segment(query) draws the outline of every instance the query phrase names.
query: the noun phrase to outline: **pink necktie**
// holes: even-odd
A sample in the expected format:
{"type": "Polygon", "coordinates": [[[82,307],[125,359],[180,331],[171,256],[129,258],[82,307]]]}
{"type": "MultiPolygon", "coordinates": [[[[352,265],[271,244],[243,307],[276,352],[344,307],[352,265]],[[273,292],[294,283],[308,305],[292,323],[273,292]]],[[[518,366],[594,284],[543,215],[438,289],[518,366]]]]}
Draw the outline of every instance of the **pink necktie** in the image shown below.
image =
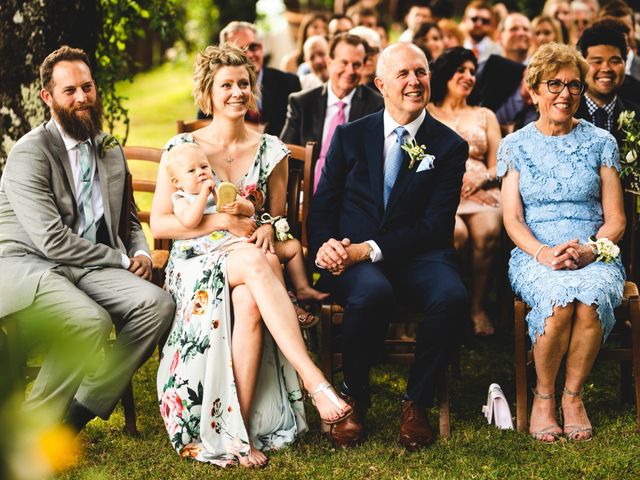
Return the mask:
{"type": "Polygon", "coordinates": [[[315,166],[314,173],[314,179],[313,192],[315,193],[321,174],[324,165],[327,152],[336,128],[347,120],[345,118],[344,108],[346,105],[344,102],[340,101],[337,103],[338,111],[333,117],[329,125],[326,137],[322,146],[321,151],[315,166]]]}

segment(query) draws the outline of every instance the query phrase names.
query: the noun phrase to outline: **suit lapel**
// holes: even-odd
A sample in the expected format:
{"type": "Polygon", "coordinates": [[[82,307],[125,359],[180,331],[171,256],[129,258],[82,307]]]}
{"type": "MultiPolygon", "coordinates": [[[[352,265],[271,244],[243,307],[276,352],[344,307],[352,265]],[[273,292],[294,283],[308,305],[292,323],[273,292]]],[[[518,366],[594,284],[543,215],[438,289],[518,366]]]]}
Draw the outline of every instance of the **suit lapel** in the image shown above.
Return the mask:
{"type": "Polygon", "coordinates": [[[100,157],[98,147],[106,135],[103,131],[96,136],[92,140],[92,145],[98,173],[104,213],[103,217],[110,237],[111,244],[114,245],[112,231],[111,204],[111,200],[109,195],[108,180],[108,173],[105,162],[107,161],[110,153],[117,149],[113,149],[105,153],[104,159],[100,157]]]}
{"type": "Polygon", "coordinates": [[[66,189],[70,194],[75,209],[77,212],[77,207],[75,199],[75,186],[69,158],[67,151],[61,136],[53,120],[51,120],[44,126],[51,139],[50,144],[52,147],[52,152],[60,168],[64,171],[66,182],[66,189]]]}
{"type": "Polygon", "coordinates": [[[363,86],[357,86],[352,100],[349,115],[348,122],[361,118],[364,114],[363,93],[363,86]]]}
{"type": "Polygon", "coordinates": [[[371,187],[378,211],[381,212],[384,210],[383,196],[383,168],[384,162],[383,158],[384,140],[383,109],[381,111],[372,116],[368,126],[369,132],[367,141],[365,143],[365,150],[371,184],[371,187]]]}
{"type": "Polygon", "coordinates": [[[321,145],[323,138],[323,133],[327,104],[327,85],[326,82],[319,94],[314,100],[313,111],[312,118],[313,116],[312,129],[312,138],[318,139],[318,144],[321,145]]]}
{"type": "MultiPolygon", "coordinates": [[[[415,177],[417,168],[419,164],[415,164],[410,171],[408,167],[409,163],[409,158],[407,153],[403,151],[403,162],[392,190],[389,199],[383,220],[384,223],[397,204],[399,199],[410,187],[415,177]]],[[[432,128],[433,119],[427,111],[425,118],[422,123],[416,134],[416,140],[417,144],[426,146],[427,154],[430,150],[431,137],[430,132],[432,128]]]]}

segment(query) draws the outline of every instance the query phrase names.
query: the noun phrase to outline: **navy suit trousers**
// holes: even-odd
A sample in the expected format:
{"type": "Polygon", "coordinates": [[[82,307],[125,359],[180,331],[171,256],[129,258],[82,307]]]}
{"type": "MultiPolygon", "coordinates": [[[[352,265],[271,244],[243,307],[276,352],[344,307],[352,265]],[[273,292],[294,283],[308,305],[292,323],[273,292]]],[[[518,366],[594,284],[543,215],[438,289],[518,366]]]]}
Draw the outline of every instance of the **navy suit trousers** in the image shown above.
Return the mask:
{"type": "Polygon", "coordinates": [[[335,300],[345,307],[342,327],[344,380],[352,395],[361,402],[368,402],[369,371],[381,348],[387,329],[398,301],[422,313],[424,317],[418,328],[415,361],[411,367],[406,395],[420,405],[428,406],[432,404],[439,375],[447,365],[453,352],[460,340],[463,322],[467,307],[467,291],[459,275],[457,255],[453,249],[424,252],[401,265],[387,265],[384,261],[376,263],[363,262],[348,268],[341,276],[332,276],[329,272],[323,271],[318,288],[331,292],[335,300]]]}

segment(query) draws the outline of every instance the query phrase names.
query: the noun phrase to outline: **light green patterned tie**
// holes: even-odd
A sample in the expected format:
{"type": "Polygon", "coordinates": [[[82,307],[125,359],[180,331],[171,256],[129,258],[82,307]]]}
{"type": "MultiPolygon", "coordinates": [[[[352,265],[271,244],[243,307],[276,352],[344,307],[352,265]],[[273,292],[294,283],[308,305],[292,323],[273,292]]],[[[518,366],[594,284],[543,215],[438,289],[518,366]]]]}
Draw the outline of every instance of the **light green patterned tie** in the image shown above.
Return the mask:
{"type": "Polygon", "coordinates": [[[77,144],[79,155],[79,162],[81,178],[80,193],[78,201],[80,212],[84,220],[84,230],[80,236],[96,244],[96,229],[92,201],[92,188],[91,167],[89,153],[89,146],[88,142],[82,142],[77,144]]]}

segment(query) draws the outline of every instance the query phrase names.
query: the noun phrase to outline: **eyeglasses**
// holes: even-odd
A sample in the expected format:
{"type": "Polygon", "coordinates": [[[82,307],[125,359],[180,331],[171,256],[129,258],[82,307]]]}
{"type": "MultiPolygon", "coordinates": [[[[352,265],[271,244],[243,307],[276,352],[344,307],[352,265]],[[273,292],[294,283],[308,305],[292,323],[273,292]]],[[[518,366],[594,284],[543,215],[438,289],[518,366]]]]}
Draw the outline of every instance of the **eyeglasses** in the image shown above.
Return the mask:
{"type": "Polygon", "coordinates": [[[477,17],[471,17],[470,20],[474,23],[480,22],[485,25],[489,25],[491,23],[491,19],[489,18],[483,17],[479,17],[475,16],[477,17]]]}
{"type": "Polygon", "coordinates": [[[560,94],[566,86],[571,95],[580,95],[584,92],[585,84],[581,82],[576,80],[566,83],[560,80],[554,79],[555,80],[543,81],[539,83],[546,83],[549,92],[553,94],[560,94]]]}
{"type": "Polygon", "coordinates": [[[257,43],[253,42],[255,43],[249,43],[246,47],[247,50],[253,52],[255,52],[259,50],[263,47],[261,43],[257,43]]]}

